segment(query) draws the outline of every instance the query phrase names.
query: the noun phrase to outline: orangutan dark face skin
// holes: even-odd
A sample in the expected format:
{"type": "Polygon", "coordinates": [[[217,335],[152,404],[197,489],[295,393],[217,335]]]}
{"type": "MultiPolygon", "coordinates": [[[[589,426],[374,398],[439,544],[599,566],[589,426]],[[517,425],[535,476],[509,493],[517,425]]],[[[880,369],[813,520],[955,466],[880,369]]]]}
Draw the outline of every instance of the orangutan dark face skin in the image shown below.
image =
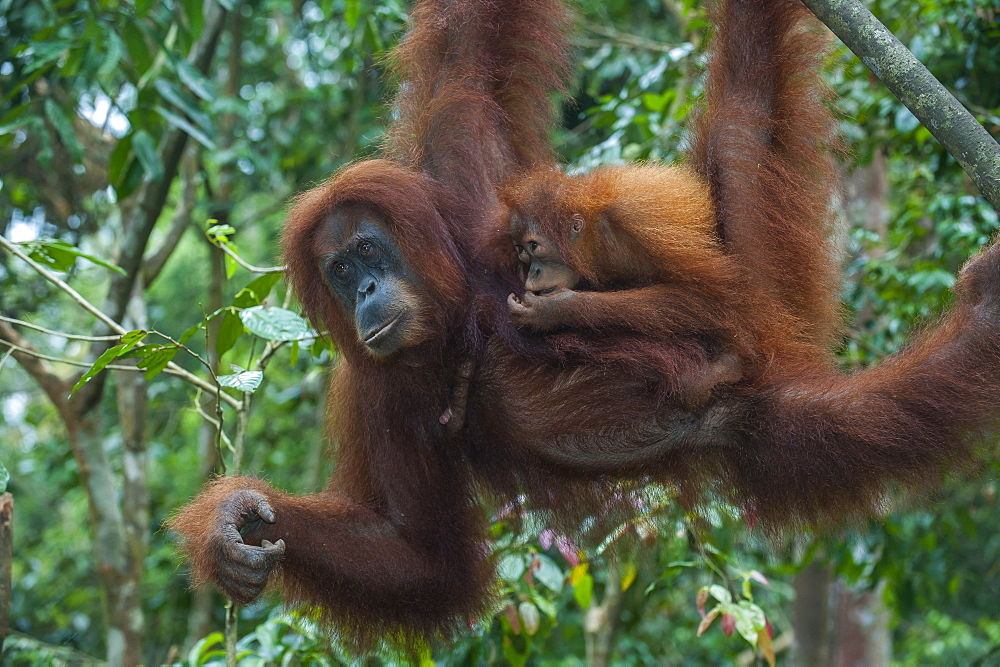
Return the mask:
{"type": "Polygon", "coordinates": [[[380,215],[365,205],[348,204],[336,209],[317,238],[317,254],[322,272],[344,311],[353,314],[358,339],[373,356],[382,358],[420,342],[421,305],[416,281],[380,215]]]}

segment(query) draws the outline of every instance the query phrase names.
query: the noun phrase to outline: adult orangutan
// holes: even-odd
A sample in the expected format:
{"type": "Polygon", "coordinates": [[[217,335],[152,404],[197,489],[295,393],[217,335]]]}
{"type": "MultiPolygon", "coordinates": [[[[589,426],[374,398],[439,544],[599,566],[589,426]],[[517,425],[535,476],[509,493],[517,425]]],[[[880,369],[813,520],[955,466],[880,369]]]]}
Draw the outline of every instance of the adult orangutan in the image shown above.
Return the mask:
{"type": "MultiPolygon", "coordinates": [[[[563,514],[585,511],[596,495],[652,480],[692,484],[713,476],[747,508],[774,525],[867,511],[889,481],[922,482],[933,478],[942,464],[964,456],[973,437],[993,425],[1000,388],[1000,250],[994,247],[965,268],[955,307],[931,333],[879,367],[848,377],[832,369],[827,348],[836,320],[832,260],[825,227],[831,176],[820,147],[832,133],[813,69],[822,45],[803,32],[807,12],[797,0],[726,0],[715,12],[718,27],[710,61],[707,107],[695,124],[691,166],[706,183],[732,284],[711,307],[732,314],[732,348],[741,356],[741,380],[715,389],[707,405],[693,412],[667,399],[649,379],[626,370],[612,357],[564,363],[542,337],[522,336],[508,318],[506,296],[520,287],[509,241],[498,255],[495,208],[500,181],[533,169],[553,167],[545,136],[552,120],[547,94],[559,88],[566,69],[563,8],[555,1],[420,0],[397,60],[403,79],[399,118],[384,159],[352,165],[296,200],[284,237],[292,284],[310,316],[328,331],[342,353],[329,395],[330,425],[338,443],[337,467],[326,491],[306,497],[291,497],[254,478],[216,480],[173,519],[199,582],[212,581],[237,602],[255,600],[272,577],[288,601],[319,606],[326,620],[355,642],[445,635],[486,608],[493,578],[478,494],[510,499],[525,493],[529,503],[563,514]],[[448,428],[457,408],[465,427],[448,428]]],[[[690,270],[700,270],[693,246],[690,270]]]]}
{"type": "Polygon", "coordinates": [[[419,0],[412,10],[410,31],[395,53],[394,68],[403,81],[394,106],[399,118],[390,130],[383,158],[351,165],[297,199],[283,237],[290,279],[306,310],[337,344],[340,360],[330,389],[329,418],[338,449],[336,469],[325,492],[301,498],[284,495],[259,480],[243,477],[218,479],[170,521],[183,540],[196,583],[215,582],[230,598],[245,604],[260,595],[273,569],[287,601],[319,605],[325,618],[358,646],[379,637],[407,638],[447,634],[485,610],[494,580],[482,514],[475,500],[473,472],[462,455],[463,435],[450,421],[465,417],[461,406],[470,368],[486,354],[488,339],[505,335],[516,342],[516,332],[507,325],[503,297],[514,287],[479,269],[474,259],[477,243],[491,221],[499,184],[515,172],[553,161],[549,138],[554,115],[550,97],[561,90],[569,72],[567,11],[559,0],[419,0]]]}

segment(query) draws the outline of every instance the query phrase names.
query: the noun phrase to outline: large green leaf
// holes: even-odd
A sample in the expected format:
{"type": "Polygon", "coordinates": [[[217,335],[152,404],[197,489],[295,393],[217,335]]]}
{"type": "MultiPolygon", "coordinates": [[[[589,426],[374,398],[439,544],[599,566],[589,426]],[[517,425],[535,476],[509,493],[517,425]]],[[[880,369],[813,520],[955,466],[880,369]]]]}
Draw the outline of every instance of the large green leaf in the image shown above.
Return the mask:
{"type": "Polygon", "coordinates": [[[310,328],[308,322],[294,312],[279,307],[257,306],[242,310],[240,316],[246,330],[262,338],[278,341],[293,341],[313,338],[318,334],[310,328]]]}
{"type": "Polygon", "coordinates": [[[263,372],[259,371],[244,371],[229,375],[218,376],[219,384],[224,387],[234,388],[246,392],[253,392],[258,388],[262,381],[263,377],[263,372]]]}

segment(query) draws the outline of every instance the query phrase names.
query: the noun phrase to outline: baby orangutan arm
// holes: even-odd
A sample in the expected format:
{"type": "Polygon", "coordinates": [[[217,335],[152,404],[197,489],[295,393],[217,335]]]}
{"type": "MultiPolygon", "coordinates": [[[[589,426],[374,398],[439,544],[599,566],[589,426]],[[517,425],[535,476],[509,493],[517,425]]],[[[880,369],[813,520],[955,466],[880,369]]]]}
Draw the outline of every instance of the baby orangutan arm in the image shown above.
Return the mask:
{"type": "Polygon", "coordinates": [[[541,294],[526,292],[522,298],[512,294],[508,298],[508,306],[512,320],[518,326],[538,332],[546,332],[561,328],[584,329],[598,332],[627,329],[650,335],[665,334],[687,334],[724,328],[724,323],[719,315],[720,309],[702,300],[689,286],[657,284],[652,286],[609,292],[578,291],[560,288],[541,294]]]}

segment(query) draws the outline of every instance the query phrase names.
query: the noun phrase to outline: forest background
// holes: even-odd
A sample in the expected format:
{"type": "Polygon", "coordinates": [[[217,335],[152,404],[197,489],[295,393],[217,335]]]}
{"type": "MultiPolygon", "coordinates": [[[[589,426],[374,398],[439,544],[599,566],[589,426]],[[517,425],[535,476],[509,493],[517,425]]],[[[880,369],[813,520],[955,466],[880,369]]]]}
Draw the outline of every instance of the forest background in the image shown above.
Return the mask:
{"type": "MultiPolygon", "coordinates": [[[[224,662],[225,602],[211,590],[192,592],[162,522],[214,473],[243,470],[297,494],[319,490],[330,470],[321,417],[327,371],[336,351],[313,337],[274,268],[285,202],[341,165],[373,153],[390,112],[382,59],[404,29],[408,4],[397,0],[222,1],[0,0],[0,233],[6,241],[0,257],[0,481],[14,499],[13,562],[4,664],[207,664],[224,662]],[[81,382],[96,360],[108,368],[81,382]]],[[[695,514],[682,510],[668,487],[650,489],[641,519],[579,547],[532,516],[517,533],[498,514],[495,527],[505,594],[496,615],[474,624],[455,648],[428,647],[425,658],[443,664],[750,664],[771,658],[802,665],[865,659],[871,664],[995,664],[1000,658],[1000,526],[997,445],[987,442],[982,459],[927,498],[894,498],[871,524],[769,542],[721,502],[695,514]]],[[[998,218],[957,164],[861,63],[838,43],[826,72],[836,91],[848,150],[841,161],[846,184],[838,229],[845,271],[844,302],[854,321],[840,356],[845,369],[868,365],[896,350],[919,323],[940,313],[960,265],[998,231],[998,218]]],[[[555,144],[574,169],[635,159],[674,160],[683,148],[684,119],[699,96],[707,23],[697,0],[581,0],[578,75],[555,144]]],[[[875,0],[867,5],[996,137],[1000,131],[1000,12],[994,0],[875,0]]],[[[338,664],[352,659],[271,598],[236,611],[241,664],[338,664]]],[[[398,660],[385,650],[374,662],[398,660]]]]}

